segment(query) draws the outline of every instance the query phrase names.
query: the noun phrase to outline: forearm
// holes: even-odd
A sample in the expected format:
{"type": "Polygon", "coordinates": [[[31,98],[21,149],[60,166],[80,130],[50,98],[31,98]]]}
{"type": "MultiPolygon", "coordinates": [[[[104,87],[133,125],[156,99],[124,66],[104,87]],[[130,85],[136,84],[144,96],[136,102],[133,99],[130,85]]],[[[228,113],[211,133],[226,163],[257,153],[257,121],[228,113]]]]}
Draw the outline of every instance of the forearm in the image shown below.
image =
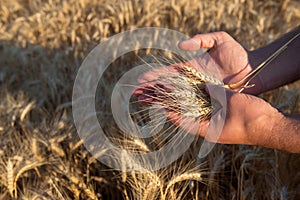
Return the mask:
{"type": "Polygon", "coordinates": [[[295,153],[300,153],[300,115],[284,115],[278,112],[267,119],[266,124],[270,127],[261,132],[262,135],[257,142],[258,144],[259,145],[271,148],[273,148],[290,152],[295,153]]]}
{"type": "MultiPolygon", "coordinates": [[[[256,93],[261,93],[281,86],[295,81],[300,79],[300,35],[291,43],[288,46],[279,56],[265,67],[253,81],[255,83],[259,82],[260,87],[256,93]]],[[[256,66],[265,60],[283,45],[297,34],[300,33],[300,26],[276,40],[268,45],[253,51],[251,53],[253,57],[253,65],[256,66]]]]}

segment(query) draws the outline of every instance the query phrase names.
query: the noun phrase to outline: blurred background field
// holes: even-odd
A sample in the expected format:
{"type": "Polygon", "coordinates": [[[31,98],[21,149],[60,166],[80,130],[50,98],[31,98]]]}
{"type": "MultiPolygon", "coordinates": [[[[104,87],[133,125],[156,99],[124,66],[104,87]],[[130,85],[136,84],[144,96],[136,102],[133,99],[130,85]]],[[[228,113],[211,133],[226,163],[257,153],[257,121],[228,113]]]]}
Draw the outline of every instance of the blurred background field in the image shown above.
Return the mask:
{"type": "MultiPolygon", "coordinates": [[[[85,56],[98,44],[115,34],[140,27],[162,27],[172,29],[191,36],[195,34],[222,30],[228,32],[248,49],[255,49],[272,41],[300,24],[300,4],[298,0],[273,0],[269,1],[257,0],[250,1],[242,0],[219,1],[215,0],[157,0],[141,1],[137,0],[121,1],[111,0],[0,0],[0,180],[0,199],[182,199],[300,199],[300,155],[259,147],[251,147],[240,145],[217,145],[212,153],[204,160],[195,160],[195,151],[191,148],[187,157],[181,159],[164,170],[142,174],[136,173],[121,173],[108,168],[100,163],[88,153],[77,135],[72,116],[71,106],[73,83],[78,69],[85,56]]],[[[279,106],[284,112],[295,113],[300,112],[299,82],[278,89],[262,96],[275,106],[279,106]]],[[[119,62],[116,71],[109,72],[111,77],[123,70],[119,62]]],[[[137,148],[142,148],[142,144],[135,141],[137,148]]]]}

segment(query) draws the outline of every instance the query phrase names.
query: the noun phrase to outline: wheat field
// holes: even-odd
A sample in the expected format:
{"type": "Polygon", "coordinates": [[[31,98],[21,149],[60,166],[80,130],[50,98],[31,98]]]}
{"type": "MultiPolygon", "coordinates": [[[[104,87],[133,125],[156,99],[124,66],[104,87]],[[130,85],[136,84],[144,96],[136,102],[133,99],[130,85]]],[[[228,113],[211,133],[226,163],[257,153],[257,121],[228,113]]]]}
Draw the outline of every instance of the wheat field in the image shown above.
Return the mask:
{"type": "MultiPolygon", "coordinates": [[[[216,145],[212,152],[204,159],[196,159],[199,141],[195,141],[187,152],[175,162],[160,170],[141,173],[116,171],[102,164],[87,151],[77,134],[72,115],[72,90],[77,71],[85,57],[96,45],[117,33],[141,27],[163,27],[178,31],[191,36],[195,34],[222,30],[226,31],[247,48],[254,49],[267,44],[300,24],[300,5],[298,0],[273,0],[269,1],[257,0],[250,1],[242,0],[219,1],[215,0],[151,0],[147,1],[137,0],[31,0],[0,0],[0,7],[0,143],[0,199],[145,199],[264,199],[269,200],[300,199],[300,155],[259,147],[240,145],[216,145]]],[[[299,82],[266,93],[261,96],[283,111],[289,113],[300,113],[299,82]]],[[[114,63],[115,69],[106,75],[110,81],[117,79],[116,74],[126,72],[130,60],[135,56],[135,52],[114,63]]],[[[146,152],[150,149],[143,141],[129,139],[118,143],[126,148],[146,152]]],[[[114,124],[110,124],[109,116],[104,115],[98,117],[112,134],[115,130],[114,124]]],[[[106,90],[99,90],[100,95],[106,96],[111,86],[107,86],[106,90]]]]}

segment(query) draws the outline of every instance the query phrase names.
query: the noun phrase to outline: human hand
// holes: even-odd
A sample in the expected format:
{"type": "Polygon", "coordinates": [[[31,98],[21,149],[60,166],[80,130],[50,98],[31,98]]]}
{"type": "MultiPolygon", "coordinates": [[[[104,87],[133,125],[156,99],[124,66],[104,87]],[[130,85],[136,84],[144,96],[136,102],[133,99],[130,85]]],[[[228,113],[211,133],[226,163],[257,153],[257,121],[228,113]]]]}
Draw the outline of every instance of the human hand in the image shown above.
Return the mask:
{"type": "MultiPolygon", "coordinates": [[[[225,32],[212,32],[214,33],[200,34],[196,35],[190,39],[183,41],[179,43],[179,47],[184,50],[197,50],[201,48],[209,48],[208,54],[201,55],[198,59],[198,62],[203,62],[200,60],[204,58],[209,60],[207,63],[208,67],[213,67],[217,68],[220,77],[225,84],[230,84],[235,83],[241,80],[259,64],[260,64],[261,60],[259,57],[254,54],[254,52],[249,51],[243,47],[235,40],[231,36],[225,32]]],[[[259,75],[253,79],[251,83],[255,86],[244,90],[245,93],[254,94],[259,94],[262,89],[262,84],[259,75]]],[[[242,88],[236,88],[237,91],[242,88]]]]}
{"type": "Polygon", "coordinates": [[[300,127],[300,115],[285,115],[274,108],[268,103],[258,97],[247,94],[234,92],[229,90],[225,90],[225,102],[224,99],[224,89],[220,87],[208,85],[210,96],[220,102],[222,108],[209,120],[202,121],[183,116],[173,112],[168,112],[167,116],[173,123],[185,130],[193,134],[199,135],[212,142],[227,144],[237,144],[256,145],[276,149],[287,151],[293,153],[300,153],[300,137],[299,133],[300,127]]]}
{"type": "Polygon", "coordinates": [[[220,87],[209,85],[208,88],[211,98],[217,100],[221,105],[221,109],[216,112],[212,119],[203,121],[199,120],[195,120],[195,118],[185,117],[176,113],[171,111],[167,112],[168,119],[174,124],[191,133],[204,137],[208,141],[226,144],[244,144],[268,146],[272,135],[272,131],[277,122],[283,115],[262,99],[251,95],[241,93],[237,93],[229,90],[225,90],[225,98],[224,95],[224,89],[220,87]],[[217,129],[222,120],[224,123],[220,133],[217,129]]]}
{"type": "MultiPolygon", "coordinates": [[[[255,61],[254,57],[250,52],[245,49],[229,35],[224,32],[214,32],[216,33],[201,34],[197,35],[190,39],[179,43],[179,47],[184,50],[197,50],[201,48],[209,48],[208,53],[201,55],[197,58],[188,61],[184,63],[176,63],[172,65],[156,68],[147,72],[140,76],[138,81],[141,85],[134,93],[141,103],[152,103],[159,99],[155,93],[160,93],[160,88],[158,89],[157,85],[164,86],[163,90],[168,90],[172,88],[172,85],[159,82],[161,76],[169,77],[167,76],[174,76],[181,73],[176,68],[178,65],[183,67],[188,66],[204,74],[208,73],[213,75],[217,74],[220,79],[226,84],[236,83],[245,77],[253,68],[255,61]]],[[[250,93],[258,93],[257,89],[260,84],[259,79],[257,79],[255,89],[251,88],[244,91],[250,93]]],[[[168,114],[170,119],[175,119],[181,117],[176,113],[169,112],[168,114]]],[[[197,127],[192,129],[188,132],[200,133],[197,127]]],[[[186,117],[184,120],[190,121],[186,117]]],[[[176,120],[172,120],[176,125],[176,120]]],[[[185,123],[190,125],[192,123],[185,123]]],[[[236,88],[238,91],[240,88],[236,88]]],[[[195,119],[191,119],[192,122],[195,119]]],[[[204,130],[205,126],[203,126],[204,130]]]]}
{"type": "MultiPolygon", "coordinates": [[[[179,112],[181,108],[175,109],[164,109],[164,113],[173,124],[190,133],[203,137],[207,140],[212,142],[228,144],[244,144],[268,146],[271,138],[273,129],[282,116],[276,109],[262,99],[248,94],[234,92],[214,85],[208,85],[207,90],[209,93],[210,97],[219,103],[219,109],[215,111],[211,118],[212,119],[207,119],[192,117],[179,112]]],[[[155,104],[158,96],[161,99],[168,98],[168,93],[165,92],[163,86],[159,89],[155,88],[144,90],[143,96],[148,98],[139,99],[141,103],[155,104]],[[152,92],[157,92],[154,94],[149,94],[152,92]]]]}
{"type": "MultiPolygon", "coordinates": [[[[287,117],[282,114],[263,100],[251,95],[237,93],[226,90],[227,103],[222,105],[221,113],[225,120],[224,126],[221,134],[219,138],[215,134],[206,135],[210,127],[214,128],[210,120],[201,121],[191,117],[185,117],[175,112],[167,110],[166,114],[173,123],[191,133],[206,137],[207,140],[220,143],[239,144],[247,144],[258,145],[285,150],[292,152],[299,152],[299,118],[287,117]]],[[[237,82],[244,78],[248,73],[271,54],[263,52],[269,52],[282,42],[281,40],[276,41],[270,46],[251,52],[245,49],[231,37],[226,33],[222,32],[212,33],[198,35],[189,40],[181,42],[179,45],[183,50],[196,50],[200,48],[212,48],[208,53],[212,61],[216,63],[222,79],[226,85],[237,82]]],[[[170,75],[170,72],[174,72],[174,66],[166,66],[155,69],[143,74],[138,80],[141,85],[134,93],[141,103],[146,102],[151,104],[155,98],[149,93],[154,92],[153,87],[156,83],[157,77],[170,75]]],[[[287,71],[281,69],[276,63],[272,66],[276,73],[268,79],[277,83],[267,85],[265,79],[271,75],[262,73],[255,77],[251,83],[256,86],[243,91],[246,93],[251,94],[257,94],[281,85],[281,82],[278,83],[272,79],[280,74],[284,74],[287,71]]],[[[200,57],[188,62],[188,65],[200,70],[196,64],[204,57],[200,57]]],[[[218,99],[218,95],[214,96],[211,92],[212,97],[218,99]]],[[[187,63],[179,63],[184,66],[187,63]]],[[[295,67],[293,69],[297,70],[299,68],[295,67]]]]}
{"type": "MultiPolygon", "coordinates": [[[[177,64],[157,68],[144,73],[138,80],[141,85],[136,91],[135,94],[143,94],[142,88],[152,87],[158,77],[162,75],[167,76],[171,74],[178,73],[173,67],[177,65],[186,65],[191,67],[203,74],[212,75],[224,82],[224,84],[231,84],[236,83],[241,80],[255,68],[263,60],[253,52],[249,51],[243,47],[229,35],[225,32],[212,32],[214,33],[200,34],[196,35],[190,39],[180,42],[179,46],[181,49],[189,51],[194,50],[198,50],[201,48],[209,48],[208,52],[203,54],[198,57],[183,63],[175,63],[177,64]]],[[[263,89],[263,85],[259,73],[251,82],[254,86],[243,90],[244,93],[253,94],[258,95],[263,89]]],[[[239,91],[242,87],[237,87],[232,90],[239,91]]]]}
{"type": "MultiPolygon", "coordinates": [[[[215,112],[211,119],[207,119],[205,120],[198,118],[186,116],[173,110],[165,109],[165,114],[172,123],[184,130],[188,132],[202,137],[211,142],[227,144],[239,144],[256,145],[284,150],[292,152],[299,152],[299,129],[299,120],[289,119],[262,99],[248,94],[234,92],[214,85],[208,85],[208,91],[211,98],[220,103],[220,109],[215,112]]],[[[142,102],[154,103],[151,98],[142,102]]]]}

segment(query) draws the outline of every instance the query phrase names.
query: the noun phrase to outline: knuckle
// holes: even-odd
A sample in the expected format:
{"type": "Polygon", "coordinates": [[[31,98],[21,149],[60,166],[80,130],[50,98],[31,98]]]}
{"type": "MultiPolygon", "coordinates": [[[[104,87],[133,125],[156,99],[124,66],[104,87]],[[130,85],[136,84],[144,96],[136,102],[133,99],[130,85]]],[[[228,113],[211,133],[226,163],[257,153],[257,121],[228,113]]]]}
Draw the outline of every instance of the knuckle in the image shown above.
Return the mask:
{"type": "Polygon", "coordinates": [[[229,35],[227,32],[223,31],[219,31],[218,34],[223,37],[228,37],[229,35]]]}
{"type": "Polygon", "coordinates": [[[220,32],[216,32],[216,39],[219,43],[222,42],[229,40],[230,37],[231,39],[231,37],[227,32],[223,31],[218,31],[220,32]]]}

